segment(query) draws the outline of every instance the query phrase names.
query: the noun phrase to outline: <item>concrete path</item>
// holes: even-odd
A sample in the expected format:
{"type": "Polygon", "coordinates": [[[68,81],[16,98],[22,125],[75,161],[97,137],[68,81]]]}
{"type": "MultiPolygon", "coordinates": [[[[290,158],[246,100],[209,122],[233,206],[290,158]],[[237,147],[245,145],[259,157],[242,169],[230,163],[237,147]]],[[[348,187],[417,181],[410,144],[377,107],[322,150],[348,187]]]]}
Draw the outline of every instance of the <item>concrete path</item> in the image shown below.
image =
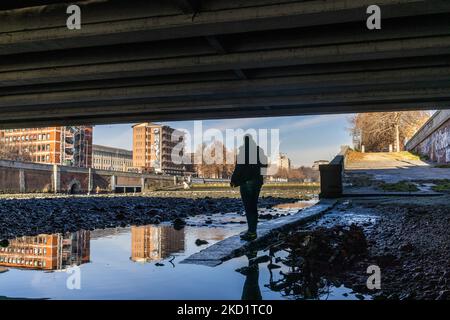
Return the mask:
{"type": "Polygon", "coordinates": [[[251,242],[247,242],[240,239],[239,235],[232,236],[209,247],[199,252],[192,255],[180,263],[199,264],[214,267],[231,258],[238,256],[250,246],[258,244],[258,242],[263,241],[269,236],[272,231],[279,230],[283,230],[291,227],[295,225],[299,225],[307,222],[319,217],[336,204],[336,200],[322,200],[314,206],[301,210],[295,214],[260,223],[258,226],[258,239],[251,242]]]}
{"type": "Polygon", "coordinates": [[[345,172],[345,180],[344,190],[345,194],[364,193],[398,194],[395,192],[387,192],[377,188],[376,182],[382,182],[391,184],[403,181],[420,182],[416,184],[421,191],[408,193],[411,194],[438,194],[431,190],[431,184],[427,184],[425,181],[450,179],[450,169],[436,167],[431,164],[418,159],[413,155],[406,152],[397,153],[370,153],[360,154],[358,159],[350,159],[346,165],[345,172]],[[364,177],[375,182],[371,185],[356,185],[355,180],[361,182],[364,177]]]}

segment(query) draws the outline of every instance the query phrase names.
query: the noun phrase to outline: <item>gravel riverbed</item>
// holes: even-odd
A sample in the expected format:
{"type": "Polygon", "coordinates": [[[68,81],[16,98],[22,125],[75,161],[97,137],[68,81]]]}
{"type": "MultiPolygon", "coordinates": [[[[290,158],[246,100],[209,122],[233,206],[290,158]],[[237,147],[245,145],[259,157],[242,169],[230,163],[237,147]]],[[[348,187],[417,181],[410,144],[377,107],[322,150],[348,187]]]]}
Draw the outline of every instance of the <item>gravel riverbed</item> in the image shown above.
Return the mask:
{"type": "MultiPolygon", "coordinates": [[[[191,216],[233,212],[242,213],[243,209],[242,203],[235,192],[194,192],[155,192],[150,195],[142,196],[121,195],[85,196],[61,196],[39,195],[8,196],[4,195],[0,198],[0,239],[8,239],[25,235],[48,234],[60,232],[74,232],[82,229],[89,230],[134,225],[157,224],[164,221],[171,221],[175,224],[184,225],[184,219],[191,216]]],[[[288,192],[277,196],[264,195],[260,199],[259,208],[270,208],[276,205],[295,202],[303,198],[298,195],[292,198],[288,192]]]]}

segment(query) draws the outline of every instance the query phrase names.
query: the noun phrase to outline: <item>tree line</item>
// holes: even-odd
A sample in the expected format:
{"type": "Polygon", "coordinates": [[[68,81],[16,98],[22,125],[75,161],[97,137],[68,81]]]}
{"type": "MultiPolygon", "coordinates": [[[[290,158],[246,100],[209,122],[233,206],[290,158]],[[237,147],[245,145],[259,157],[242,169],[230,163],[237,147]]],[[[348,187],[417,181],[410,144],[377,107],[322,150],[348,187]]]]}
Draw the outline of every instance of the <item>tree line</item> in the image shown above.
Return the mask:
{"type": "Polygon", "coordinates": [[[353,137],[354,146],[359,152],[364,146],[365,151],[376,152],[396,151],[398,152],[404,150],[405,144],[423,125],[430,117],[430,111],[404,111],[402,112],[390,112],[360,113],[355,115],[350,118],[350,132],[353,137]]]}

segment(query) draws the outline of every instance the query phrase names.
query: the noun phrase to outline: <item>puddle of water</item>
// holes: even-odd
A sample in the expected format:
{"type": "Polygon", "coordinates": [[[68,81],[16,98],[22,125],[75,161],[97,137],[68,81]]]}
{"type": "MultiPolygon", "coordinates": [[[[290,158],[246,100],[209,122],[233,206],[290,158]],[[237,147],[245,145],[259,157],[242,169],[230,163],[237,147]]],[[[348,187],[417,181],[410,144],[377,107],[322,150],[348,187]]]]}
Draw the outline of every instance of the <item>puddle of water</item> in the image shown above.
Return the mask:
{"type": "MultiPolygon", "coordinates": [[[[289,299],[293,297],[271,289],[270,284],[282,277],[279,271],[289,272],[289,268],[281,264],[281,268],[272,270],[268,269],[268,262],[259,264],[258,270],[245,276],[234,270],[248,265],[247,256],[233,259],[213,268],[205,266],[186,264],[179,264],[182,260],[206,247],[244,230],[246,225],[238,223],[224,223],[219,219],[240,221],[244,218],[236,214],[212,215],[213,224],[204,227],[199,217],[188,220],[191,225],[177,231],[170,225],[152,225],[58,234],[23,237],[10,240],[8,248],[0,248],[0,295],[12,298],[89,299],[235,299],[260,297],[264,299],[289,299]],[[208,241],[207,245],[199,246],[195,244],[197,238],[208,241]],[[68,273],[74,266],[78,266],[79,273],[68,273]],[[72,289],[74,284],[80,284],[80,289],[72,289]],[[73,274],[80,275],[73,283],[73,274]]],[[[356,299],[349,289],[330,285],[326,294],[311,295],[315,299],[356,299]]],[[[267,254],[259,251],[259,255],[267,254]]]]}

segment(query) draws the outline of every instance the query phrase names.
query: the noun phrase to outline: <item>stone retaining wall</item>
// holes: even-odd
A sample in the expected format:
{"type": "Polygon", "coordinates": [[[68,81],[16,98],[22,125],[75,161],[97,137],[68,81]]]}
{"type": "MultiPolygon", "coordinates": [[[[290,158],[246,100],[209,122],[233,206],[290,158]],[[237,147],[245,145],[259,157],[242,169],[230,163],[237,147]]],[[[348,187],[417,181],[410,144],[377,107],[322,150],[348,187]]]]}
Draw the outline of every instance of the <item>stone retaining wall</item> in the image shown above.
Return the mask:
{"type": "Polygon", "coordinates": [[[0,160],[0,193],[42,193],[40,192],[65,193],[114,192],[132,189],[141,191],[152,190],[157,186],[157,188],[172,187],[180,183],[182,179],[178,177],[111,171],[69,167],[65,166],[33,163],[4,160],[0,160]]]}
{"type": "Polygon", "coordinates": [[[436,112],[414,136],[410,139],[406,145],[406,149],[422,156],[434,162],[443,164],[450,163],[450,110],[442,110],[436,112]]]}

